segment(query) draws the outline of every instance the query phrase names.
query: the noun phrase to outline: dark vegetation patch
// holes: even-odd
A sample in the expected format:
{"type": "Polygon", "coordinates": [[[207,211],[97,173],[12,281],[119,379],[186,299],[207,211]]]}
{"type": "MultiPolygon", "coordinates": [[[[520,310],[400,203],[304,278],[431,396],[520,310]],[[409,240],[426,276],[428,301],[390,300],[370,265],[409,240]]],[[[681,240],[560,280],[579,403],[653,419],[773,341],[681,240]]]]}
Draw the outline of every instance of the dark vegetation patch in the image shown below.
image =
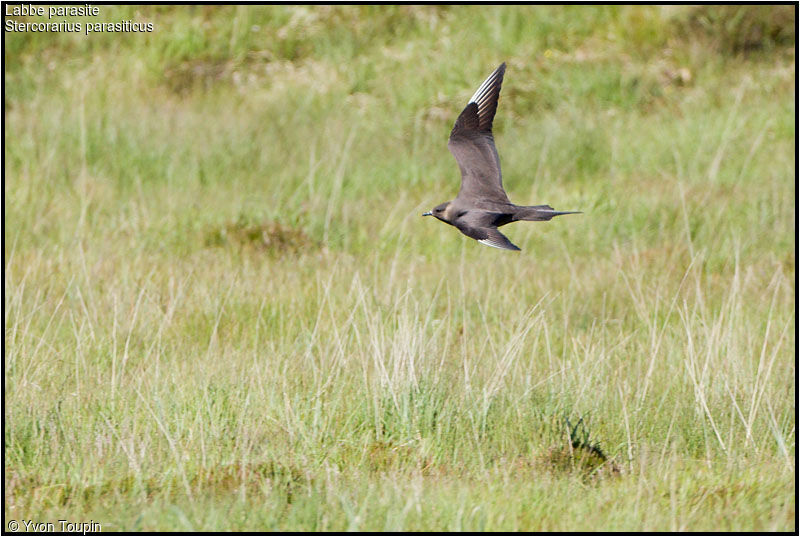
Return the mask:
{"type": "Polygon", "coordinates": [[[235,221],[213,228],[207,232],[204,241],[206,247],[234,248],[243,251],[263,252],[277,255],[296,254],[320,248],[320,243],[309,236],[302,229],[284,224],[273,220],[269,221],[253,222],[241,217],[235,221]]]}
{"type": "Polygon", "coordinates": [[[674,21],[679,33],[689,38],[698,38],[708,43],[721,53],[738,54],[794,44],[796,23],[794,5],[763,5],[705,5],[688,7],[684,16],[676,17],[674,21]]]}
{"type": "Polygon", "coordinates": [[[21,491],[33,496],[34,503],[41,504],[44,508],[96,502],[111,495],[124,494],[142,494],[146,496],[184,496],[187,485],[193,493],[222,494],[244,488],[254,493],[268,489],[285,495],[286,503],[292,503],[293,497],[298,491],[309,484],[309,479],[304,472],[294,466],[271,461],[256,464],[242,465],[233,464],[204,469],[185,477],[174,472],[170,477],[146,477],[130,474],[118,479],[112,479],[95,484],[41,483],[33,476],[22,478],[15,472],[9,471],[8,492],[10,499],[21,491]]]}
{"type": "Polygon", "coordinates": [[[369,471],[373,473],[380,473],[395,469],[400,470],[404,468],[412,468],[416,467],[424,473],[433,466],[433,462],[430,457],[425,457],[413,446],[413,442],[401,443],[389,441],[377,441],[369,444],[366,448],[366,464],[369,471]]]}
{"type": "Polygon", "coordinates": [[[163,76],[166,86],[175,93],[182,95],[194,89],[207,89],[215,83],[224,79],[231,71],[232,62],[224,60],[216,60],[195,59],[180,62],[166,69],[163,76]]]}
{"type": "Polygon", "coordinates": [[[564,421],[565,428],[564,443],[548,449],[542,457],[542,462],[550,469],[558,473],[576,473],[588,478],[595,478],[604,475],[615,475],[620,473],[620,468],[604,452],[601,448],[599,442],[590,440],[590,433],[582,418],[573,426],[567,417],[564,421]]]}

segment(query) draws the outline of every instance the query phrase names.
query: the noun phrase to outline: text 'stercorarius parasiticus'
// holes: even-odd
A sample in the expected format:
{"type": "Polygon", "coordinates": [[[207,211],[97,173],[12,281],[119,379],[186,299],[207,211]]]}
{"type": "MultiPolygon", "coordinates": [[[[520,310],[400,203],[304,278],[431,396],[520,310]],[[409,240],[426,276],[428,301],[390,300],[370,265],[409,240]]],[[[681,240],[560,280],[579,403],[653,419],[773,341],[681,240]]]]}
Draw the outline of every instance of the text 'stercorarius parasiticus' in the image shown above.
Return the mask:
{"type": "Polygon", "coordinates": [[[502,63],[479,87],[457,119],[450,135],[448,147],[458,163],[462,175],[461,188],[455,199],[439,205],[422,216],[432,215],[440,220],[456,227],[464,234],[486,245],[506,250],[521,250],[496,228],[518,220],[537,221],[547,221],[558,215],[573,214],[577,211],[558,212],[548,205],[518,206],[511,203],[502,185],[500,164],[492,133],[492,124],[496,110],[506,65],[502,63]]]}

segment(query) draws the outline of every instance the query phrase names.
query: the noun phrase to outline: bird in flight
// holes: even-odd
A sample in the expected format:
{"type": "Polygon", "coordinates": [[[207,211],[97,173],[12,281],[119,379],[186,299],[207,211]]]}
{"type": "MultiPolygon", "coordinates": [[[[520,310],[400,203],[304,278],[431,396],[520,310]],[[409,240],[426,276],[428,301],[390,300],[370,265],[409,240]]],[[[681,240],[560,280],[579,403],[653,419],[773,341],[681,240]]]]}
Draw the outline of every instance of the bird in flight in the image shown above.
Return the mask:
{"type": "Polygon", "coordinates": [[[460,191],[455,199],[441,204],[422,216],[432,216],[459,229],[463,234],[491,247],[516,251],[521,250],[496,228],[509,223],[522,220],[531,221],[546,221],[560,215],[578,213],[578,211],[558,212],[548,205],[520,206],[512,204],[503,188],[499,158],[492,134],[492,124],[496,111],[506,65],[502,63],[479,87],[457,119],[450,135],[448,147],[458,163],[462,175],[460,191]]]}

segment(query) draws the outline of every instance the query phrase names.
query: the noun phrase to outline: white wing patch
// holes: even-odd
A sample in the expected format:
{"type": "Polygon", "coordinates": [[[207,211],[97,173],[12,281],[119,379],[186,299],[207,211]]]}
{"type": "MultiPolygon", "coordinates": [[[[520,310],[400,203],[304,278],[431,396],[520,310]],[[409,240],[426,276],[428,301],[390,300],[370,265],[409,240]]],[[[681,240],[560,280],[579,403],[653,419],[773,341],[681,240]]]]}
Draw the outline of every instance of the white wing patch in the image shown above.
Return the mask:
{"type": "Polygon", "coordinates": [[[492,238],[488,238],[486,239],[478,239],[478,242],[491,247],[501,249],[517,251],[520,249],[509,242],[504,243],[492,238]]]}
{"type": "Polygon", "coordinates": [[[485,80],[470,99],[468,103],[476,102],[480,107],[483,103],[482,102],[485,98],[494,84],[495,79],[497,78],[499,69],[497,69],[485,80]]]}
{"type": "Polygon", "coordinates": [[[468,104],[475,103],[478,107],[478,114],[481,125],[487,130],[490,130],[493,117],[498,103],[498,99],[506,64],[503,63],[482,83],[470,100],[468,104]]]}

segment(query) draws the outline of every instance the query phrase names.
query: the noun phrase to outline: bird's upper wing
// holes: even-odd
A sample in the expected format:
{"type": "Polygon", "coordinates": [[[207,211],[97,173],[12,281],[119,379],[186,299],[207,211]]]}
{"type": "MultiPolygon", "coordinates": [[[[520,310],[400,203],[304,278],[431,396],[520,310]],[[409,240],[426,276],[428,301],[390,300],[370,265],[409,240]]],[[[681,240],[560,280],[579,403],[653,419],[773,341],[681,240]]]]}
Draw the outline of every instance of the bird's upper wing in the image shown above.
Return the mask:
{"type": "Polygon", "coordinates": [[[481,200],[504,203],[510,202],[503,188],[499,159],[492,135],[492,123],[497,107],[499,95],[505,70],[504,62],[483,82],[459,116],[451,132],[448,147],[458,163],[462,176],[462,183],[458,198],[466,200],[481,200]]]}

